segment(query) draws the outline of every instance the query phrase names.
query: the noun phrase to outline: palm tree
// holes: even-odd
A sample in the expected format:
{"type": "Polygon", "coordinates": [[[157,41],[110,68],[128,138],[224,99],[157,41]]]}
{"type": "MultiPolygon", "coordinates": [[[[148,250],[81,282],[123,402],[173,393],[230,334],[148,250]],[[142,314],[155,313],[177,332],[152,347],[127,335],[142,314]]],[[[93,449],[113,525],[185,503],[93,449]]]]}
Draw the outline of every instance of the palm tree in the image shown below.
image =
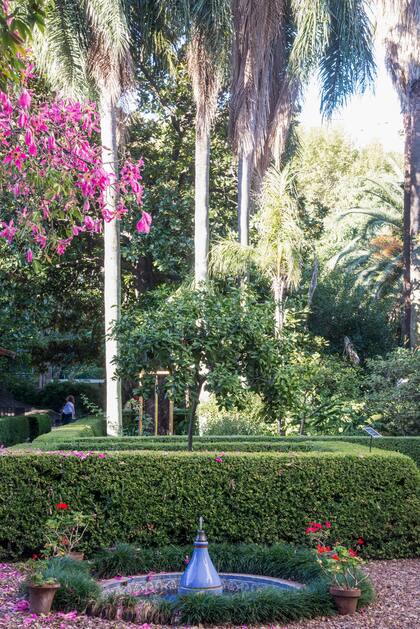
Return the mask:
{"type": "Polygon", "coordinates": [[[389,293],[401,294],[401,284],[403,272],[403,200],[401,192],[401,184],[395,180],[385,179],[381,181],[368,181],[368,186],[366,190],[366,199],[372,201],[371,206],[354,208],[340,215],[337,220],[342,221],[345,217],[356,215],[360,217],[360,221],[355,227],[357,235],[329,262],[332,267],[341,264],[346,268],[356,273],[359,283],[374,291],[376,297],[389,293]]]}
{"type": "Polygon", "coordinates": [[[211,249],[211,273],[227,276],[245,276],[254,268],[269,281],[275,304],[274,323],[275,336],[279,337],[283,328],[285,315],[284,307],[287,292],[297,287],[301,274],[301,262],[303,234],[298,222],[298,208],[293,179],[289,167],[280,172],[274,167],[270,167],[264,179],[259,203],[260,209],[257,219],[258,240],[255,246],[245,245],[233,240],[222,240],[211,249]]]}
{"type": "Polygon", "coordinates": [[[277,168],[286,145],[291,122],[299,107],[301,88],[311,75],[318,69],[322,87],[322,110],[327,116],[358,88],[363,89],[371,78],[373,67],[371,26],[366,10],[367,0],[342,0],[330,2],[315,2],[311,0],[260,0],[257,4],[245,0],[233,0],[233,24],[234,32],[232,62],[231,134],[234,148],[238,156],[238,207],[239,241],[246,246],[249,240],[249,210],[251,181],[254,170],[263,174],[274,152],[277,168]]]}
{"type": "Polygon", "coordinates": [[[208,280],[209,228],[209,180],[210,158],[210,130],[217,108],[217,100],[221,85],[226,53],[226,46],[230,31],[230,11],[229,2],[225,0],[211,0],[205,3],[193,3],[190,11],[188,29],[188,69],[191,80],[196,107],[195,140],[195,234],[194,238],[195,256],[195,281],[196,285],[208,280]]]}
{"type": "MultiPolygon", "coordinates": [[[[129,47],[130,43],[128,27],[122,0],[62,0],[48,6],[45,31],[34,50],[39,64],[54,87],[67,95],[81,98],[92,97],[99,103],[103,167],[112,179],[118,177],[117,105],[123,91],[132,85],[132,68],[129,47]]],[[[117,340],[109,336],[114,324],[120,318],[121,287],[120,270],[120,243],[119,222],[114,220],[108,223],[104,221],[104,280],[106,352],[106,413],[108,434],[116,435],[122,432],[122,415],[121,382],[116,376],[114,360],[118,353],[117,340]]],[[[105,201],[107,210],[114,214],[117,208],[118,199],[114,187],[109,187],[105,201]]]]}
{"type": "Polygon", "coordinates": [[[403,253],[404,265],[403,292],[404,314],[403,337],[412,349],[418,346],[420,338],[420,244],[418,239],[420,218],[420,51],[420,5],[418,0],[381,0],[380,4],[383,11],[383,19],[385,23],[385,36],[386,62],[395,88],[399,96],[404,119],[405,143],[404,153],[405,169],[404,198],[404,249],[403,253]]]}

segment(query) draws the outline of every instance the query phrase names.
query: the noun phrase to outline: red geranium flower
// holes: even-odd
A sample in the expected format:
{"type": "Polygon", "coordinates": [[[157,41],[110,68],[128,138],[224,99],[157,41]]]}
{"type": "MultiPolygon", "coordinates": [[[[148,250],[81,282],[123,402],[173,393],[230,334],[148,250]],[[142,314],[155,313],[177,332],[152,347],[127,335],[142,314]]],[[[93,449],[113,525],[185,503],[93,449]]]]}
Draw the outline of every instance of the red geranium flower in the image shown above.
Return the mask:
{"type": "Polygon", "coordinates": [[[358,546],[359,545],[363,545],[364,543],[364,542],[363,538],[359,537],[357,541],[358,546]]]}
{"type": "Polygon", "coordinates": [[[58,503],[55,505],[57,510],[65,510],[69,509],[69,505],[66,503],[58,503]]]}
{"type": "Polygon", "coordinates": [[[348,551],[350,556],[353,557],[357,557],[357,552],[351,549],[349,549],[349,551],[348,551]]]}
{"type": "Polygon", "coordinates": [[[336,554],[334,555],[332,555],[331,558],[336,561],[340,561],[340,559],[338,555],[336,554]]]}
{"type": "Polygon", "coordinates": [[[325,524],[325,526],[327,529],[331,528],[331,522],[327,521],[325,524]]]}
{"type": "Polygon", "coordinates": [[[33,559],[31,560],[35,560],[39,559],[39,555],[34,553],[31,558],[33,559]]]}

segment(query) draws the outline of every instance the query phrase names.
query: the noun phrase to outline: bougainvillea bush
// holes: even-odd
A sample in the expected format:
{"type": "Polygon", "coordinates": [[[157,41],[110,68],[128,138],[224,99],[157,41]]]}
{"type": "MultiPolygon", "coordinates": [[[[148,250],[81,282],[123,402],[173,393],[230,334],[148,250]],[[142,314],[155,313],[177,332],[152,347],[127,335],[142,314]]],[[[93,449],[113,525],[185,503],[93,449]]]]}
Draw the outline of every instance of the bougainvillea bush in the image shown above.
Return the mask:
{"type": "MultiPolygon", "coordinates": [[[[60,99],[42,101],[29,87],[34,79],[33,68],[29,64],[22,73],[22,82],[17,86],[13,84],[7,92],[0,91],[0,191],[3,199],[0,208],[0,237],[22,249],[29,264],[41,252],[49,256],[55,254],[62,255],[75,237],[84,232],[101,232],[103,221],[119,220],[131,211],[137,212],[142,202],[141,170],[143,163],[141,159],[135,163],[128,160],[123,163],[118,179],[112,180],[102,167],[101,148],[99,137],[99,116],[95,103],[60,99]],[[110,185],[117,189],[119,201],[116,211],[112,214],[106,206],[105,194],[110,185]]],[[[144,211],[137,225],[138,231],[148,233],[152,217],[144,211]]]]}

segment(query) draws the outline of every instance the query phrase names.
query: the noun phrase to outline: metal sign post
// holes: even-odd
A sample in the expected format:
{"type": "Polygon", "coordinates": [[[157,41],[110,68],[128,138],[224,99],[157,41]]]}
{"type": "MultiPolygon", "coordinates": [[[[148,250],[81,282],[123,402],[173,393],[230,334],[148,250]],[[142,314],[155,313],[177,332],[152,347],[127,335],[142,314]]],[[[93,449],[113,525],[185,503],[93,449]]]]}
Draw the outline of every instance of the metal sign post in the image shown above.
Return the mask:
{"type": "Polygon", "coordinates": [[[369,434],[370,435],[370,439],[369,452],[371,452],[373,438],[378,438],[382,437],[382,435],[370,426],[362,426],[363,430],[369,434]]]}

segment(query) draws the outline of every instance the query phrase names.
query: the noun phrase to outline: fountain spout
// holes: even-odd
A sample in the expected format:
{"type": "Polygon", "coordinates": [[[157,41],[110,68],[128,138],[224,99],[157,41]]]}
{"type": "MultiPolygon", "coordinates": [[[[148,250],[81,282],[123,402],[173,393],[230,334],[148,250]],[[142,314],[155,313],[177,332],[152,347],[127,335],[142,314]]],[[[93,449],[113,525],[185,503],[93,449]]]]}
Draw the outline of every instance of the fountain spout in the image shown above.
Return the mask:
{"type": "Polygon", "coordinates": [[[208,551],[208,541],[203,526],[203,519],[200,517],[199,529],[194,544],[194,549],[192,557],[185,571],[181,577],[178,592],[179,595],[199,593],[222,594],[223,587],[219,576],[213,564],[208,551]]]}

